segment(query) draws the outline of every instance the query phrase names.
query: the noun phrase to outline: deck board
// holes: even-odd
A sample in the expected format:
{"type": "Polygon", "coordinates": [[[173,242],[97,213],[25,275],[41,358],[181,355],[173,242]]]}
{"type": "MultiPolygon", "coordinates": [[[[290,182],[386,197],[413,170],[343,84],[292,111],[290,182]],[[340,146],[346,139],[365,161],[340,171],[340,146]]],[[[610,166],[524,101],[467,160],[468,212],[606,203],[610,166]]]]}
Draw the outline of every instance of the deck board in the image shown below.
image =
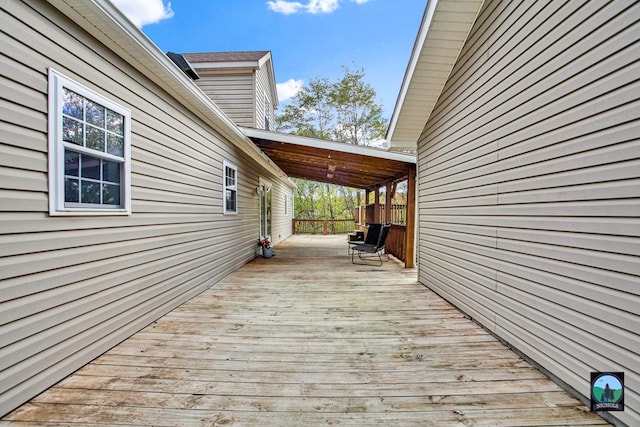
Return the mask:
{"type": "Polygon", "coordinates": [[[506,426],[609,425],[430,290],[417,283],[415,272],[392,260],[381,267],[352,265],[347,255],[345,238],[296,236],[277,246],[275,258],[255,260],[200,295],[158,320],[1,420],[1,425],[108,425],[207,426],[223,425],[302,426],[335,425],[506,426]]]}

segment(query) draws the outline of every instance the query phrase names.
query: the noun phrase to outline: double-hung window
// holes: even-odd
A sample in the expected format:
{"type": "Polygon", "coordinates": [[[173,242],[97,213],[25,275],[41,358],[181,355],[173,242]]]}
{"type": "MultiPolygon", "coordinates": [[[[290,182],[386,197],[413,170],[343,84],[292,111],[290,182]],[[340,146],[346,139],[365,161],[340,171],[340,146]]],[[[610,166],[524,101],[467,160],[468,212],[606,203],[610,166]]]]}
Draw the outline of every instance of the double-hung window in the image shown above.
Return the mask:
{"type": "Polygon", "coordinates": [[[224,177],[224,193],[223,210],[224,214],[237,214],[237,167],[230,163],[223,161],[224,177]]]}
{"type": "Polygon", "coordinates": [[[130,111],[99,94],[50,69],[49,74],[49,209],[51,215],[92,215],[127,214],[131,213],[130,164],[130,137],[131,115],[130,111]]]}

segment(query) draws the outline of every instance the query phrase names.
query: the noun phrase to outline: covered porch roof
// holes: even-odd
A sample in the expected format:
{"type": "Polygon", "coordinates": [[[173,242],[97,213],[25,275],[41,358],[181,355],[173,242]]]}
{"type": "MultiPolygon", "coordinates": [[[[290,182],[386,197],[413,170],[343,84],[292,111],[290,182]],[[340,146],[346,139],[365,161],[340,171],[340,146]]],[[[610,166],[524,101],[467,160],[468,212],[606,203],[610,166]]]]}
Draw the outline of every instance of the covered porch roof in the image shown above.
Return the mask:
{"type": "Polygon", "coordinates": [[[390,152],[384,150],[293,135],[251,128],[242,128],[243,132],[288,176],[360,189],[371,190],[387,183],[406,179],[410,170],[415,169],[416,158],[412,155],[390,152]]]}
{"type": "MultiPolygon", "coordinates": [[[[404,254],[405,266],[409,268],[414,266],[415,246],[415,185],[416,157],[412,155],[353,145],[251,128],[241,128],[245,135],[251,139],[274,164],[291,177],[339,185],[378,192],[381,187],[385,187],[388,193],[394,194],[396,182],[407,180],[407,206],[406,229],[404,240],[404,254]]],[[[391,197],[386,197],[386,211],[390,213],[391,197]]],[[[377,213],[373,221],[381,222],[377,213]]],[[[379,198],[376,197],[375,205],[379,205],[379,198]]]]}

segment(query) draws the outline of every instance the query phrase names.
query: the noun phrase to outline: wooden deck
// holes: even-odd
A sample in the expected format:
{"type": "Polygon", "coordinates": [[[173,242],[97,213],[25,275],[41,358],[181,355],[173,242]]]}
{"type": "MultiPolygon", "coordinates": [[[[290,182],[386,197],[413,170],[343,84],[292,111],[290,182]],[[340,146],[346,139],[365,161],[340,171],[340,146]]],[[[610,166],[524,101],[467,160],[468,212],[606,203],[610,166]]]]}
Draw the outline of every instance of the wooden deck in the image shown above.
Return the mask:
{"type": "Polygon", "coordinates": [[[295,236],[277,247],[274,259],[256,259],[207,291],[160,319],[0,421],[1,425],[107,425],[208,426],[227,425],[296,426],[345,425],[494,426],[609,425],[439,297],[416,282],[415,270],[405,270],[394,260],[379,267],[352,265],[347,255],[344,236],[295,236]]]}

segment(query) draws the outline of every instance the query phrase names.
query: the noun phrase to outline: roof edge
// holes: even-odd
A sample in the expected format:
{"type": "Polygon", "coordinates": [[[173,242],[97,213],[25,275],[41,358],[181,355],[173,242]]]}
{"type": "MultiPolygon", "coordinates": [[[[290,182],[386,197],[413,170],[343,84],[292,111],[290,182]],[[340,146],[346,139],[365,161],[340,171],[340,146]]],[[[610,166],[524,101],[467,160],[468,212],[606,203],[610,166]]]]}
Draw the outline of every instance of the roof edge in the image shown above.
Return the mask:
{"type": "Polygon", "coordinates": [[[417,63],[422,52],[433,17],[438,0],[428,0],[427,5],[421,23],[404,76],[388,129],[386,138],[389,146],[396,126],[399,118],[400,112],[408,91],[409,86],[413,77],[417,63]]]}
{"type": "MultiPolygon", "coordinates": [[[[269,77],[271,89],[270,90],[274,109],[278,109],[279,105],[277,90],[277,86],[271,51],[255,51],[258,52],[265,52],[258,60],[247,60],[235,61],[231,60],[221,61],[212,61],[192,62],[191,64],[194,69],[211,70],[238,69],[245,69],[258,70],[267,64],[267,73],[269,77]]],[[[199,53],[183,53],[183,55],[196,55],[199,53]]]]}
{"type": "MultiPolygon", "coordinates": [[[[426,124],[446,84],[458,60],[486,0],[468,0],[468,10],[463,12],[455,0],[428,0],[427,5],[404,77],[392,116],[386,137],[387,146],[391,149],[398,148],[406,148],[407,141],[394,141],[394,135],[404,110],[410,87],[413,83],[416,71],[422,63],[429,62],[431,53],[425,50],[425,46],[430,39],[432,31],[431,25],[435,21],[440,22],[444,16],[459,13],[474,17],[468,21],[464,22],[465,26],[458,31],[465,34],[463,38],[451,40],[457,43],[455,48],[449,47],[452,53],[453,61],[447,64],[449,68],[446,76],[439,81],[439,87],[431,89],[437,91],[438,95],[432,99],[428,99],[426,105],[422,105],[419,113],[425,114],[421,128],[417,133],[416,141],[411,142],[411,146],[415,149],[421,132],[426,124]],[[455,8],[459,8],[456,12],[452,12],[455,8]]],[[[437,36],[432,36],[434,41],[437,40],[437,36]]],[[[436,62],[442,63],[441,58],[436,62]]]]}
{"type": "Polygon", "coordinates": [[[247,137],[264,139],[310,147],[337,151],[354,154],[363,155],[389,160],[393,160],[407,163],[416,164],[416,157],[410,154],[400,153],[364,146],[307,137],[253,128],[241,127],[241,129],[247,137]]]}
{"type": "Polygon", "coordinates": [[[50,4],[143,74],[155,81],[176,100],[202,119],[218,132],[276,176],[289,185],[291,181],[285,173],[267,157],[213,101],[137,27],[115,6],[109,0],[48,0],[50,4]]]}

